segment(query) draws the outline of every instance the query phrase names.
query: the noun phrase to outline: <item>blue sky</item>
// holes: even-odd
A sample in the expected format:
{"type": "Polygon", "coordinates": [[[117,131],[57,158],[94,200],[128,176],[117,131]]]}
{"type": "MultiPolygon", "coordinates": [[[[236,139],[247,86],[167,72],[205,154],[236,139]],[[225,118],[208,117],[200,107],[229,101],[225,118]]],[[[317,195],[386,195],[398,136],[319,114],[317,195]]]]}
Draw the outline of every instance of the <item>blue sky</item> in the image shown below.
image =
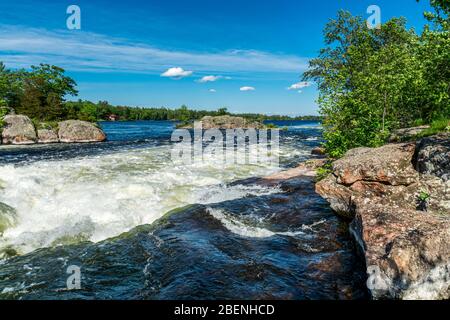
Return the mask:
{"type": "Polygon", "coordinates": [[[165,106],[174,108],[184,104],[192,108],[213,109],[225,106],[234,112],[254,112],[295,115],[317,114],[317,91],[314,84],[300,84],[300,76],[307,66],[308,59],[313,58],[323,45],[322,29],[329,18],[334,17],[339,9],[346,9],[356,15],[369,16],[366,12],[368,6],[374,4],[381,8],[382,22],[394,16],[405,16],[409,26],[421,30],[424,23],[422,12],[429,9],[427,0],[418,3],[414,0],[318,0],[314,1],[292,0],[188,0],[106,1],[100,0],[42,1],[0,0],[0,59],[10,68],[26,67],[43,62],[62,66],[78,82],[79,98],[95,101],[106,100],[114,104],[137,106],[165,106]],[[74,4],[81,8],[81,30],[68,30],[66,26],[67,7],[74,4]]]}

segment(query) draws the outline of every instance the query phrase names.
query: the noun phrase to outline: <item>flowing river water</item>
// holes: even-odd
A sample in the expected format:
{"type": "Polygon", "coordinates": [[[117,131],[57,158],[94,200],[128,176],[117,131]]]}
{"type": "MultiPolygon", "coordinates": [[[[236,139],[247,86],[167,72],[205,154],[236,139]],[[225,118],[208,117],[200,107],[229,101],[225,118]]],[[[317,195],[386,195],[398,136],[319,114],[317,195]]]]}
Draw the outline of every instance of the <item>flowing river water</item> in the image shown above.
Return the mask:
{"type": "Polygon", "coordinates": [[[207,161],[182,164],[172,162],[170,137],[174,127],[173,123],[162,121],[101,123],[108,136],[108,142],[89,144],[66,144],[0,147],[0,201],[16,210],[16,224],[0,234],[0,299],[253,299],[351,299],[366,298],[364,266],[347,231],[347,223],[338,219],[331,211],[326,202],[314,192],[314,180],[308,176],[270,187],[255,183],[252,178],[266,176],[310,158],[311,149],[321,142],[321,126],[316,122],[296,121],[276,123],[289,128],[280,132],[280,168],[271,163],[218,165],[207,161]],[[67,290],[67,269],[71,266],[79,266],[81,274],[81,290],[67,290]]]}

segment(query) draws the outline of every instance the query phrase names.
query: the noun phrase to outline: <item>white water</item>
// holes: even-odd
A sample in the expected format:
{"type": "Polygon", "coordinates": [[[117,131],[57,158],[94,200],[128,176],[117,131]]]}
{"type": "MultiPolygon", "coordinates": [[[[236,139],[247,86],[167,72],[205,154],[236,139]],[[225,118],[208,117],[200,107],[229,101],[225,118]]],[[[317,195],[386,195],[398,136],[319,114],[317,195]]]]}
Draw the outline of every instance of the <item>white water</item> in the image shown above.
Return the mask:
{"type": "MultiPolygon", "coordinates": [[[[234,233],[245,237],[256,238],[265,238],[270,237],[276,235],[281,235],[294,237],[303,235],[307,232],[314,232],[314,227],[321,224],[325,222],[325,220],[320,220],[310,225],[302,225],[298,230],[278,232],[276,232],[263,228],[255,226],[251,226],[244,223],[226,213],[222,210],[210,208],[208,208],[208,212],[215,218],[221,222],[228,230],[234,233]]],[[[264,222],[259,219],[255,218],[260,223],[264,222]]]]}
{"type": "Polygon", "coordinates": [[[238,198],[251,194],[265,194],[275,191],[259,187],[246,187],[242,186],[224,187],[225,183],[244,178],[269,174],[279,170],[277,167],[260,165],[234,165],[218,166],[210,162],[174,165],[170,159],[170,150],[168,146],[128,150],[111,154],[56,161],[40,161],[21,166],[9,165],[0,166],[0,201],[14,207],[18,214],[18,224],[14,227],[6,230],[0,241],[0,249],[11,246],[20,253],[26,253],[39,248],[81,240],[100,241],[119,234],[139,225],[151,223],[172,209],[195,203],[211,203],[238,198]]]}

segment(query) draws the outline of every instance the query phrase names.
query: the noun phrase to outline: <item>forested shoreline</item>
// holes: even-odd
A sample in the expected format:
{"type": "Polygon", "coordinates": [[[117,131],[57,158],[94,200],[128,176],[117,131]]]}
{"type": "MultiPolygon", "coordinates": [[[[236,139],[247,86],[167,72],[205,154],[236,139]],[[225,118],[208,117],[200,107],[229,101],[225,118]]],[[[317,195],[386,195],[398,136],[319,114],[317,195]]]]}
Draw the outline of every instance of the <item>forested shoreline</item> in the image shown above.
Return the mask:
{"type": "Polygon", "coordinates": [[[111,120],[115,121],[140,120],[169,120],[186,122],[192,120],[200,119],[205,116],[236,115],[253,121],[276,120],[320,120],[321,116],[305,116],[293,117],[282,115],[268,115],[252,113],[238,114],[231,113],[224,107],[213,111],[207,110],[191,109],[184,105],[175,109],[164,107],[142,107],[116,106],[105,101],[93,102],[80,99],[76,101],[66,101],[66,98],[77,96],[78,92],[75,80],[65,75],[65,70],[56,66],[45,64],[37,66],[31,66],[30,70],[21,69],[17,70],[7,69],[4,64],[0,61],[0,117],[11,112],[28,116],[36,123],[49,123],[73,119],[93,122],[111,120]]]}
{"type": "Polygon", "coordinates": [[[384,144],[394,129],[430,124],[429,134],[450,129],[450,2],[446,0],[430,0],[433,11],[424,13],[428,23],[420,34],[412,29],[408,29],[406,18],[393,18],[375,28],[369,28],[364,18],[341,10],[335,19],[331,19],[324,29],[325,46],[317,58],[311,60],[309,70],[303,74],[303,81],[314,81],[318,84],[320,113],[324,116],[324,134],[326,150],[331,157],[339,158],[349,149],[363,146],[376,147],[384,144]]]}

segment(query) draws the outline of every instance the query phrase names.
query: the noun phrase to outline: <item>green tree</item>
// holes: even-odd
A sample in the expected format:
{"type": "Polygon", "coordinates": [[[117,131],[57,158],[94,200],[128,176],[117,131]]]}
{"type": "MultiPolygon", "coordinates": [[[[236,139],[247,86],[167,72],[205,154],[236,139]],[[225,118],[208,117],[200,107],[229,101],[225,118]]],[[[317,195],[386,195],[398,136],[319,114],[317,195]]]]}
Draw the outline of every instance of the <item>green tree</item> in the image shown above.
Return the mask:
{"type": "Polygon", "coordinates": [[[64,69],[46,64],[41,64],[38,66],[32,66],[30,72],[24,72],[21,78],[22,93],[20,97],[20,103],[15,107],[17,112],[42,121],[47,120],[58,120],[64,118],[64,110],[63,103],[67,95],[77,95],[76,84],[74,80],[65,75],[64,69]]]}
{"type": "Polygon", "coordinates": [[[434,31],[426,38],[417,35],[414,31],[406,29],[406,21],[401,18],[395,18],[382,25],[380,29],[368,29],[362,17],[354,17],[348,12],[340,11],[336,19],[330,21],[325,28],[324,33],[326,47],[320,51],[319,57],[310,61],[310,67],[303,77],[305,81],[313,80],[318,83],[320,112],[325,118],[323,122],[327,150],[334,157],[339,157],[348,149],[361,146],[377,146],[383,144],[392,129],[410,125],[417,119],[425,119],[429,122],[439,114],[445,114],[449,104],[448,95],[449,67],[448,33],[442,30],[434,31]]]}

